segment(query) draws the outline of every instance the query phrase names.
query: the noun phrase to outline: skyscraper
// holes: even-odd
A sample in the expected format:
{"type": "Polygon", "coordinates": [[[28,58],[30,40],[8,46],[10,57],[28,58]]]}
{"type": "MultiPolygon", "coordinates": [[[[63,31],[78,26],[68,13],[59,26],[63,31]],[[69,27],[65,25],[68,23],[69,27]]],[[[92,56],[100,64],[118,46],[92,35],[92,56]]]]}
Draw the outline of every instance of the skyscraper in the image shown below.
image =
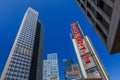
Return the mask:
{"type": "Polygon", "coordinates": [[[1,79],[4,80],[41,80],[42,78],[42,61],[43,45],[43,29],[39,20],[38,19],[38,12],[33,9],[29,7],[25,14],[23,19],[19,30],[15,40],[12,48],[7,61],[2,74],[1,79]]]}
{"type": "Polygon", "coordinates": [[[79,64],[79,65],[81,69],[82,74],[84,79],[82,80],[86,79],[90,79],[95,80],[93,79],[100,80],[109,80],[108,76],[104,68],[101,63],[99,58],[96,52],[95,51],[94,47],[93,47],[91,42],[89,38],[87,37],[89,36],[85,36],[78,22],[74,22],[76,23],[71,24],[72,32],[70,35],[71,35],[71,37],[73,44],[77,57],[79,64]]]}
{"type": "Polygon", "coordinates": [[[58,63],[57,53],[53,53],[51,54],[47,54],[47,60],[43,60],[43,79],[41,80],[60,80],[59,74],[59,70],[58,63]]]}
{"type": "Polygon", "coordinates": [[[102,40],[108,49],[108,51],[112,54],[116,52],[119,52],[120,50],[120,34],[119,36],[120,32],[120,14],[119,16],[120,12],[120,0],[77,0],[77,1],[80,6],[82,10],[85,14],[89,21],[92,25],[95,30],[98,34],[99,36],[102,40]]]}

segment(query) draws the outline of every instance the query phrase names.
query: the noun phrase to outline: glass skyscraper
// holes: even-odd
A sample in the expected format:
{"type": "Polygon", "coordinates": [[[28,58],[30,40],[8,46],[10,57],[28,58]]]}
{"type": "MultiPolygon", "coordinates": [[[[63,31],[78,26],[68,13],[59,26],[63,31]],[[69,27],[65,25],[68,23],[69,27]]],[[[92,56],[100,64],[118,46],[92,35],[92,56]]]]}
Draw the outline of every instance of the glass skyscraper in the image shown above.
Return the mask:
{"type": "Polygon", "coordinates": [[[42,29],[41,24],[39,20],[38,19],[38,12],[33,9],[29,7],[25,14],[23,19],[19,30],[14,43],[10,53],[6,64],[1,77],[2,80],[41,80],[42,78],[42,60],[43,44],[43,27],[42,29]]]}
{"type": "Polygon", "coordinates": [[[59,72],[58,63],[57,53],[53,53],[51,54],[47,54],[47,60],[43,60],[43,79],[41,80],[60,80],[59,76],[59,72]]]}

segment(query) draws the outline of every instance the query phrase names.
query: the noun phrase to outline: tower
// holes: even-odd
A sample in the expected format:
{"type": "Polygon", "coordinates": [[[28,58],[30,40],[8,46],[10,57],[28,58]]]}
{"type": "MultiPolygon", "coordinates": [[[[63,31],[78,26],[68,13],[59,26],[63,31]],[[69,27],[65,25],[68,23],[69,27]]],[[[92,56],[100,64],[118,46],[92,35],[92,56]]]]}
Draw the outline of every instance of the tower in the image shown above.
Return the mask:
{"type": "Polygon", "coordinates": [[[82,31],[81,27],[77,21],[75,22],[72,24],[71,23],[72,33],[70,34],[73,44],[76,54],[79,64],[79,65],[81,69],[82,74],[84,79],[91,79],[95,80],[93,79],[100,80],[109,80],[108,76],[103,66],[102,67],[102,63],[101,63],[99,58],[93,46],[92,45],[92,44],[89,38],[87,37],[89,36],[85,36],[84,32],[82,31]]]}
{"type": "Polygon", "coordinates": [[[111,54],[112,54],[116,52],[120,52],[120,34],[119,36],[120,32],[120,14],[119,16],[120,12],[120,0],[76,0],[81,9],[85,14],[85,15],[93,27],[94,29],[97,33],[107,48],[110,53],[111,54]]]}
{"type": "Polygon", "coordinates": [[[17,35],[12,48],[7,61],[2,74],[1,79],[4,80],[15,80],[13,79],[18,80],[38,80],[42,79],[42,61],[43,45],[43,29],[41,25],[41,23],[38,19],[38,12],[35,10],[29,7],[26,12],[23,19],[21,24],[17,35]]]}

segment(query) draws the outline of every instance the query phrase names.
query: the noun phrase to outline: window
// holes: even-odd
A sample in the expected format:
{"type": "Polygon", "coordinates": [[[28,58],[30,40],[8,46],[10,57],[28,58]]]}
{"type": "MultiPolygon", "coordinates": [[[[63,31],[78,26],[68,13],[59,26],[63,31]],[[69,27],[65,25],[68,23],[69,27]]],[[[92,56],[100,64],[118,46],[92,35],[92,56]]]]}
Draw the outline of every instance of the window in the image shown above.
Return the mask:
{"type": "Polygon", "coordinates": [[[92,68],[87,70],[87,72],[88,74],[93,73],[97,71],[98,71],[96,67],[94,67],[92,68]]]}
{"type": "Polygon", "coordinates": [[[107,37],[100,27],[98,26],[100,25],[96,24],[96,28],[100,35],[104,40],[106,42],[107,41],[107,37]]]}
{"type": "Polygon", "coordinates": [[[111,20],[112,13],[112,11],[113,9],[102,0],[98,0],[97,5],[99,7],[108,15],[111,20]]]}

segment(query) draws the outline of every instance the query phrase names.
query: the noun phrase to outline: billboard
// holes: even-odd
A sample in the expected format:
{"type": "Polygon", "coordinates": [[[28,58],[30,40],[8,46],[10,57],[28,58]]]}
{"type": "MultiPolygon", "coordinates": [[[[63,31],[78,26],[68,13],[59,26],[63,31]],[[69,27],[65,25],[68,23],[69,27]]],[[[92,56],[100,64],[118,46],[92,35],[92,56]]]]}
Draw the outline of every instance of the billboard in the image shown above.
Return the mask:
{"type": "Polygon", "coordinates": [[[90,60],[88,55],[87,54],[85,43],[83,41],[83,37],[78,29],[76,21],[75,23],[71,24],[71,26],[73,33],[73,37],[76,39],[77,45],[82,52],[84,60],[86,63],[90,63],[90,60]]]}

